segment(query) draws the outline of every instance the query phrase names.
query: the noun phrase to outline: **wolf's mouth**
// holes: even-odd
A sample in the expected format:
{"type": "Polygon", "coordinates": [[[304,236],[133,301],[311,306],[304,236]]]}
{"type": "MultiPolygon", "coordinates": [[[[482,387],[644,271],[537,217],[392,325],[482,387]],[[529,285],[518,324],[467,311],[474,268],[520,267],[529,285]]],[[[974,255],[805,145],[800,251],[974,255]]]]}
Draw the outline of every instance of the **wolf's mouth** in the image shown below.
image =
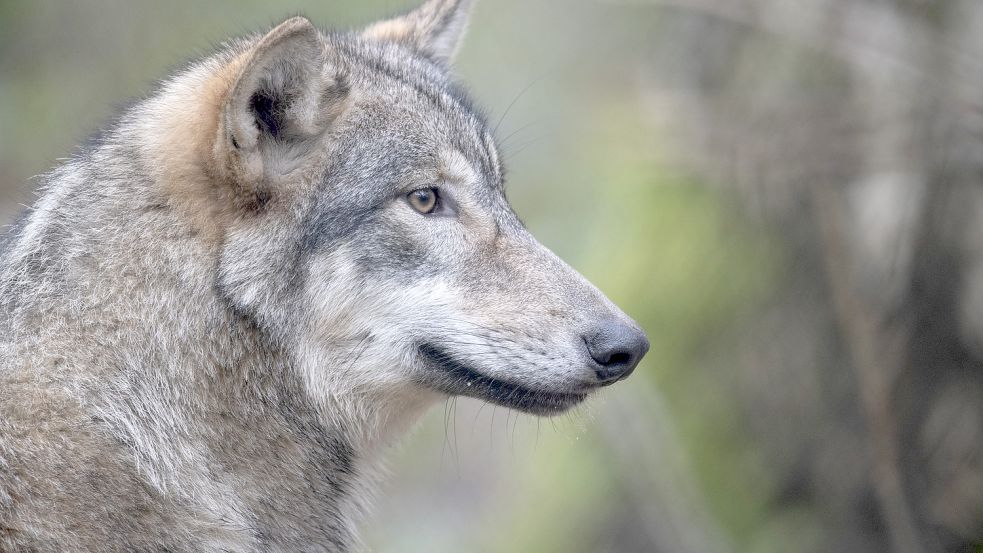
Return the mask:
{"type": "Polygon", "coordinates": [[[589,395],[590,390],[574,392],[561,392],[531,389],[524,386],[487,376],[470,368],[441,348],[431,343],[422,343],[417,348],[419,353],[426,363],[436,370],[428,375],[426,384],[448,394],[470,396],[503,406],[538,415],[548,415],[560,413],[583,401],[589,395]]]}

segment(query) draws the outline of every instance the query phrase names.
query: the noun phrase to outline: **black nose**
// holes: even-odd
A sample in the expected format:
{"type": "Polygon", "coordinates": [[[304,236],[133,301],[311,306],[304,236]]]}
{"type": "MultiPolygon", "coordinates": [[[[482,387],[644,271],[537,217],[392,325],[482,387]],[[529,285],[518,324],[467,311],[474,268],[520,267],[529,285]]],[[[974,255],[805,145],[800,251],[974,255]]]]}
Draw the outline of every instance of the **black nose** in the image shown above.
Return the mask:
{"type": "Polygon", "coordinates": [[[584,336],[588,351],[595,364],[595,372],[600,383],[605,384],[613,383],[630,375],[639,362],[649,349],[649,342],[643,332],[633,325],[629,325],[619,321],[606,321],[599,324],[584,336]]]}

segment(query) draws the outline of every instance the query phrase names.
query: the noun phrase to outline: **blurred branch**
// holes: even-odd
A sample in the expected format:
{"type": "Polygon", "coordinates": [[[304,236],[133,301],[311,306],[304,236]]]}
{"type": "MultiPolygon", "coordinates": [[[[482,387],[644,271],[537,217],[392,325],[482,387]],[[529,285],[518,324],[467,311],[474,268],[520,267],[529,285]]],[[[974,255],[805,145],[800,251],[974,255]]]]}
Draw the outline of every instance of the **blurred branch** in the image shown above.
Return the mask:
{"type": "Polygon", "coordinates": [[[842,201],[835,188],[815,186],[811,189],[819,224],[821,247],[828,285],[838,326],[856,371],[863,411],[866,417],[873,458],[873,484],[887,524],[893,550],[902,553],[918,553],[925,550],[905,492],[899,461],[899,429],[892,405],[893,392],[902,366],[906,331],[901,328],[887,328],[873,316],[877,311],[865,306],[850,275],[856,273],[850,268],[848,248],[841,230],[846,227],[846,218],[842,212],[842,201]]]}

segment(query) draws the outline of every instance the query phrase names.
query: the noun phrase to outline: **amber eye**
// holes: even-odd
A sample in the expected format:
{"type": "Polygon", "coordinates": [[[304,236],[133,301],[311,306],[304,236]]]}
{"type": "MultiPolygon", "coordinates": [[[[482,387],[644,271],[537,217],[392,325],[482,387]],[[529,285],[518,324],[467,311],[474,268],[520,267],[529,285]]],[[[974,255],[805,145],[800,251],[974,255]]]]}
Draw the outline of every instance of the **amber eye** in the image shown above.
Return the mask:
{"type": "Polygon", "coordinates": [[[411,192],[407,195],[407,199],[411,206],[417,211],[422,214],[429,214],[434,212],[438,206],[439,200],[437,189],[433,188],[423,188],[411,192]]]}

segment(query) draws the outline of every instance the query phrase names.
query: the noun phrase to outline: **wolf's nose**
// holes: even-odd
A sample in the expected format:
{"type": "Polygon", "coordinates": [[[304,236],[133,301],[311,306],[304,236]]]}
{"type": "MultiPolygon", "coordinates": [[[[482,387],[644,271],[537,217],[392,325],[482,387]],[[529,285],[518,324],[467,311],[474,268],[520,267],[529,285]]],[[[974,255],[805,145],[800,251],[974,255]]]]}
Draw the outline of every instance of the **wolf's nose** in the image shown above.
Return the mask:
{"type": "Polygon", "coordinates": [[[633,325],[627,325],[619,321],[605,321],[596,327],[584,337],[588,351],[595,364],[595,372],[600,384],[609,384],[628,377],[649,349],[649,342],[643,332],[633,325]]]}

